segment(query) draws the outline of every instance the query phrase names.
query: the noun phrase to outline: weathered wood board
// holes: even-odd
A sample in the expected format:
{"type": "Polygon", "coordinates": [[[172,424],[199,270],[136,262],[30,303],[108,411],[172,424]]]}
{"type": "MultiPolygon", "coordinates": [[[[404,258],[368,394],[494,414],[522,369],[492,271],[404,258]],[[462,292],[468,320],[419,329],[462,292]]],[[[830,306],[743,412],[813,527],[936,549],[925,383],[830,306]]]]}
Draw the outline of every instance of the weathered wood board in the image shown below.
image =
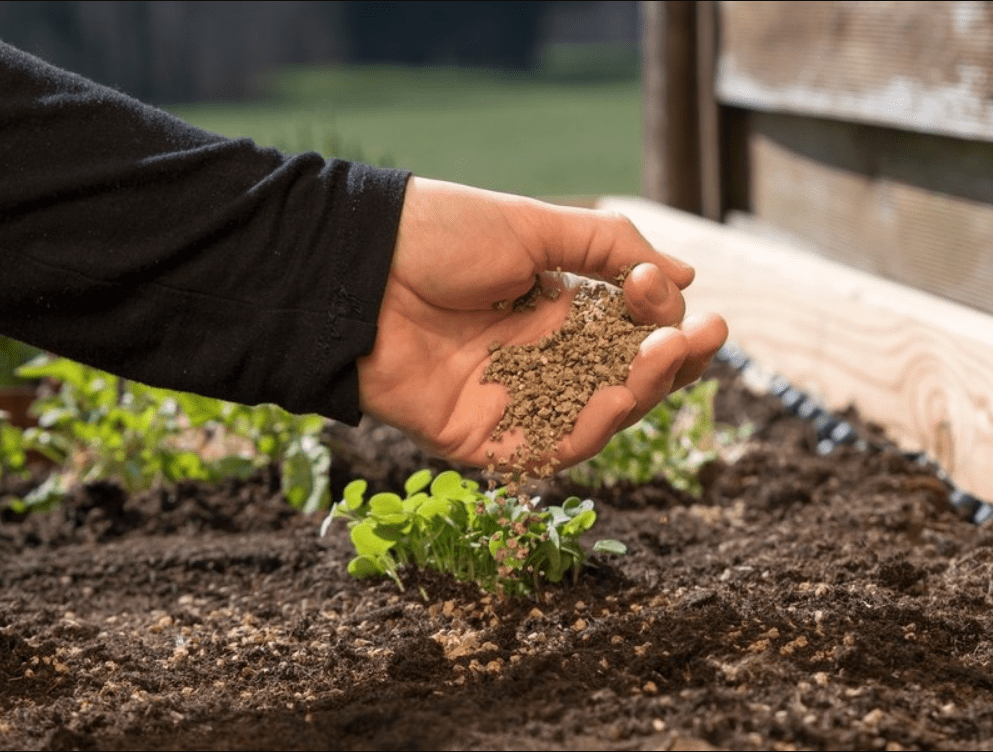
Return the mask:
{"type": "Polygon", "coordinates": [[[761,220],[790,231],[816,245],[824,255],[854,267],[993,314],[993,144],[815,118],[757,112],[748,119],[748,187],[751,212],[761,220]]]}
{"type": "Polygon", "coordinates": [[[874,2],[766,1],[720,2],[717,95],[721,102],[755,110],[778,111],[871,123],[968,138],[993,140],[993,7],[983,2],[874,2]]]}
{"type": "Polygon", "coordinates": [[[682,258],[697,269],[696,279],[686,292],[689,311],[716,311],[729,321],[730,338],[765,368],[780,374],[834,411],[855,405],[863,416],[883,426],[907,450],[924,451],[948,472],[960,488],[985,500],[993,500],[993,316],[850,268],[787,245],[773,242],[639,198],[603,197],[597,205],[627,215],[655,247],[682,258]]]}

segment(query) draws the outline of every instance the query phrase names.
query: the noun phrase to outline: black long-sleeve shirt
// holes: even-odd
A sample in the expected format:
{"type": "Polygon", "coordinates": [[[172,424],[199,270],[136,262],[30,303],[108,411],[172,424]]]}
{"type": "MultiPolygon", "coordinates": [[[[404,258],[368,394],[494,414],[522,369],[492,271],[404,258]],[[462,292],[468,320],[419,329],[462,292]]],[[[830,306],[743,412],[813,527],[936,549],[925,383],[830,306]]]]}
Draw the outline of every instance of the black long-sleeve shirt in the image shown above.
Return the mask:
{"type": "Polygon", "coordinates": [[[379,308],[391,260],[408,173],[308,154],[288,156],[245,139],[233,140],[194,127],[162,111],[51,65],[0,42],[0,333],[139,382],[250,404],[273,402],[297,413],[314,412],[354,425],[360,418],[355,360],[373,347],[379,308]]]}

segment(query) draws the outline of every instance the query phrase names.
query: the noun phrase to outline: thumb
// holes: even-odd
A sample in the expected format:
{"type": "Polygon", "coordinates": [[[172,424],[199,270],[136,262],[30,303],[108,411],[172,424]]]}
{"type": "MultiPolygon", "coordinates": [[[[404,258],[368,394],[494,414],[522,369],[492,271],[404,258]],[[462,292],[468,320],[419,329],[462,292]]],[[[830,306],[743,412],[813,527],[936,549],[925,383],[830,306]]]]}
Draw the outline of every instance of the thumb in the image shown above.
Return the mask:
{"type": "Polygon", "coordinates": [[[677,285],[653,263],[641,263],[634,268],[623,283],[625,302],[632,317],[637,323],[650,324],[659,327],[678,325],[682,321],[686,308],[685,301],[677,285]]]}

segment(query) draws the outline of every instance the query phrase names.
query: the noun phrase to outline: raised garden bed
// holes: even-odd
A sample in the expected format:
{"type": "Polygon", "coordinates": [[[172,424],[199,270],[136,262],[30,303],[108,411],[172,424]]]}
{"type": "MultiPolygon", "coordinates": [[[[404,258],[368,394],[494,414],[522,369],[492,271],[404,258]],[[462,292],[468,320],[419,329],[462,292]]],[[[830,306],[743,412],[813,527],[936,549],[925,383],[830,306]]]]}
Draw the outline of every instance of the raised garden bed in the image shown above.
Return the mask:
{"type": "MultiPolygon", "coordinates": [[[[849,410],[840,414],[863,440],[819,453],[818,427],[785,408],[780,396],[752,392],[737,369],[718,362],[707,375],[721,379],[716,419],[732,426],[751,420],[756,431],[740,458],[708,466],[700,500],[673,489],[664,481],[589,490],[555,479],[542,493],[548,502],[576,493],[595,497],[600,517],[591,535],[624,541],[630,552],[621,558],[593,555],[577,581],[550,588],[539,598],[502,599],[431,573],[406,572],[403,592],[389,579],[355,581],[345,572],[352,550],[343,524],[320,536],[321,517],[294,512],[280,496],[274,474],[209,486],[191,483],[129,497],[109,483],[82,488],[49,516],[4,516],[0,527],[0,748],[13,749],[988,749],[993,739],[993,530],[954,508],[949,485],[934,466],[906,453],[886,431],[849,410]]],[[[366,477],[375,490],[398,490],[412,471],[432,464],[393,430],[368,422],[355,431],[343,429],[331,476],[336,497],[351,477],[366,477]]]]}
{"type": "MultiPolygon", "coordinates": [[[[410,574],[403,593],[390,581],[353,581],[344,570],[351,553],[343,525],[319,537],[320,518],[292,512],[266,477],[214,487],[184,484],[174,492],[125,497],[115,486],[90,487],[50,516],[2,521],[0,578],[0,746],[7,749],[790,749],[986,749],[993,738],[993,621],[990,591],[993,531],[953,512],[946,488],[932,472],[893,449],[866,452],[847,445],[821,457],[813,425],[784,411],[777,397],[751,395],[733,369],[717,365],[719,421],[752,420],[758,428],[746,454],[731,465],[711,468],[702,500],[694,501],[661,482],[600,492],[598,533],[627,542],[630,554],[608,560],[594,557],[578,582],[551,589],[543,599],[502,601],[439,576],[410,574]]],[[[366,423],[352,438],[355,460],[376,458],[381,487],[395,486],[424,459],[390,430],[366,423]]],[[[882,435],[848,415],[854,426],[882,441],[882,435]]]]}

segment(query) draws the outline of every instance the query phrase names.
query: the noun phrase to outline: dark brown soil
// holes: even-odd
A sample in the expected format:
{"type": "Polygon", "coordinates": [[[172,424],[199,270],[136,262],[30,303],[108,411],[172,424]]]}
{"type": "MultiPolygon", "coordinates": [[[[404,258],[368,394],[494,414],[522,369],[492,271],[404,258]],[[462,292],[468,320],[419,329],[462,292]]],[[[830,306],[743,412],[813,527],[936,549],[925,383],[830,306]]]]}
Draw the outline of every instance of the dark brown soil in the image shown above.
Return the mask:
{"type": "MultiPolygon", "coordinates": [[[[719,395],[719,420],[736,423],[749,418],[759,427],[749,451],[732,465],[709,468],[703,500],[695,501],[659,483],[594,493],[601,517],[592,534],[627,542],[630,554],[613,560],[594,555],[578,582],[551,589],[541,600],[504,602],[436,575],[409,573],[403,593],[390,581],[352,581],[344,570],[351,554],[344,524],[319,537],[320,518],[290,512],[271,477],[207,487],[191,484],[127,499],[114,485],[91,486],[48,517],[2,518],[0,531],[0,747],[7,749],[904,749],[987,750],[993,742],[993,529],[964,520],[951,511],[946,488],[931,471],[890,450],[863,452],[844,445],[824,458],[809,425],[732,384],[733,371],[714,367],[727,383],[719,395]]],[[[335,489],[356,474],[393,489],[426,460],[388,428],[367,423],[357,431],[336,430],[335,489]]],[[[560,500],[573,489],[553,480],[544,498],[560,500]]]]}

